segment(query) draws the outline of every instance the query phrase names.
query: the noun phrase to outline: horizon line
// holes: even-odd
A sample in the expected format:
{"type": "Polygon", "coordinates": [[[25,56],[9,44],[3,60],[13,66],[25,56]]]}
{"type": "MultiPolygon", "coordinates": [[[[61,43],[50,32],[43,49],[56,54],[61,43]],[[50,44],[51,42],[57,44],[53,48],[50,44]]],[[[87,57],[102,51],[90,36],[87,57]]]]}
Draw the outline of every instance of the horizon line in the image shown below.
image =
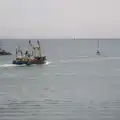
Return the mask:
{"type": "Polygon", "coordinates": [[[27,39],[31,40],[35,40],[39,39],[42,40],[40,39],[47,40],[52,40],[50,39],[55,40],[55,39],[58,40],[64,40],[62,39],[67,40],[67,39],[70,40],[120,40],[120,38],[0,38],[0,40],[16,40],[14,39],[19,40],[29,40],[27,39]]]}

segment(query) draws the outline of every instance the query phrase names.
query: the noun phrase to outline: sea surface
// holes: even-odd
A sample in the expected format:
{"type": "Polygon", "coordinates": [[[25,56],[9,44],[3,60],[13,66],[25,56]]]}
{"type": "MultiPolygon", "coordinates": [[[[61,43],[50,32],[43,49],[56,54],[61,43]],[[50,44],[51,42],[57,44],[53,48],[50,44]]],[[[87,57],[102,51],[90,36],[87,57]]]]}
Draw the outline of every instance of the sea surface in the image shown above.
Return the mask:
{"type": "MultiPolygon", "coordinates": [[[[120,120],[120,40],[100,40],[100,49],[101,55],[99,56],[96,55],[97,45],[97,40],[40,40],[42,52],[42,54],[47,56],[48,62],[44,65],[33,65],[28,67],[26,66],[16,66],[11,64],[13,59],[15,59],[15,52],[16,46],[20,45],[25,50],[28,46],[28,40],[2,40],[3,48],[8,51],[14,54],[11,56],[0,56],[0,120],[120,120]]],[[[34,43],[37,41],[33,41],[34,43]]]]}

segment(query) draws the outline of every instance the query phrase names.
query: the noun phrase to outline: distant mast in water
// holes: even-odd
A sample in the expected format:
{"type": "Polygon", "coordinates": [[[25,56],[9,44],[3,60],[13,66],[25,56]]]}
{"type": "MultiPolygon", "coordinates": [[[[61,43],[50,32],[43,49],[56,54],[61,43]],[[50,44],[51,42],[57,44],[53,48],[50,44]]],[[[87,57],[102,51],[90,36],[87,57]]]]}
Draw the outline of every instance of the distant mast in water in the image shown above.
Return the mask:
{"type": "Polygon", "coordinates": [[[0,50],[2,50],[2,44],[0,40],[0,50]]]}
{"type": "Polygon", "coordinates": [[[75,35],[73,39],[74,40],[76,40],[75,35]]]}
{"type": "Polygon", "coordinates": [[[98,46],[96,54],[99,55],[100,55],[99,46],[99,39],[98,41],[98,45],[97,48],[98,46]]]}

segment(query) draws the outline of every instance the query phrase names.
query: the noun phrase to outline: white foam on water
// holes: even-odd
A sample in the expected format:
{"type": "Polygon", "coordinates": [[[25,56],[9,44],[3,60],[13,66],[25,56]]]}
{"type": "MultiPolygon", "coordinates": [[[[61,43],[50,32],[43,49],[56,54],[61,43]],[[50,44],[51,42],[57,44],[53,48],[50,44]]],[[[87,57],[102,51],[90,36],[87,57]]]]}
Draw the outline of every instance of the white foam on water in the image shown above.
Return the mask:
{"type": "Polygon", "coordinates": [[[52,64],[50,63],[52,62],[48,61],[44,64],[47,65],[52,64]]]}
{"type": "MultiPolygon", "coordinates": [[[[14,65],[14,64],[2,64],[2,65],[0,65],[0,67],[16,67],[16,66],[21,66],[21,65],[14,65]]],[[[22,65],[22,66],[24,66],[22,65]]]]}
{"type": "MultiPolygon", "coordinates": [[[[10,64],[1,64],[0,67],[2,68],[6,67],[4,68],[10,67],[23,66],[25,66],[25,63],[24,65],[20,65],[10,64]]],[[[48,60],[45,64],[46,65],[48,65],[52,62],[49,61],[48,60]]]]}

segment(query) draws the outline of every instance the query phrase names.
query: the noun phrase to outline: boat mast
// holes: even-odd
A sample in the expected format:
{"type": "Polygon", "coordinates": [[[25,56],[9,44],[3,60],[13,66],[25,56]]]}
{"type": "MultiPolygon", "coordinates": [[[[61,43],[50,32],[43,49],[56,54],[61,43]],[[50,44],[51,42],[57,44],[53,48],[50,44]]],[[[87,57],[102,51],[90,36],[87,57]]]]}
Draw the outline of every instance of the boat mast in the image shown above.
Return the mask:
{"type": "Polygon", "coordinates": [[[31,40],[29,40],[30,51],[30,55],[34,56],[34,47],[31,42],[31,40]]]}
{"type": "Polygon", "coordinates": [[[18,50],[16,47],[16,57],[17,59],[18,50]]]}
{"type": "Polygon", "coordinates": [[[17,56],[20,51],[20,57],[24,56],[23,55],[23,53],[19,45],[17,51],[17,56]]]}
{"type": "Polygon", "coordinates": [[[39,48],[38,47],[39,51],[39,57],[41,57],[41,48],[40,43],[37,39],[37,41],[39,48]]]}

